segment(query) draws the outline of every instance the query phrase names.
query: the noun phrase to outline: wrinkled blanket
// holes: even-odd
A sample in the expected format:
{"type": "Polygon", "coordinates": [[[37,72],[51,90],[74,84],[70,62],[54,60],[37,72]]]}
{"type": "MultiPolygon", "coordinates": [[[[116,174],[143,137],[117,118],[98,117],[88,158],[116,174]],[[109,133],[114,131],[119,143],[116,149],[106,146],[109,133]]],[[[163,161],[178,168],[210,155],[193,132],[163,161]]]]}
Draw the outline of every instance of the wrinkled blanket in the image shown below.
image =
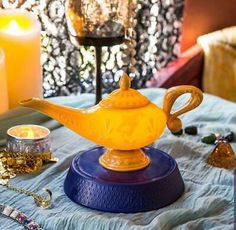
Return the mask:
{"type": "MultiPolygon", "coordinates": [[[[75,230],[79,229],[90,230],[137,230],[200,229],[217,229],[222,230],[233,229],[234,215],[234,206],[233,171],[212,167],[206,163],[206,158],[214,147],[200,142],[201,136],[207,133],[216,132],[223,134],[230,130],[236,133],[236,104],[210,95],[205,95],[203,103],[196,109],[182,116],[183,125],[197,125],[200,135],[194,136],[184,134],[178,137],[173,135],[166,129],[162,137],[152,145],[172,155],[177,161],[186,186],[184,194],[174,203],[159,210],[133,214],[115,214],[92,210],[74,203],[64,194],[63,183],[69,166],[74,156],[84,150],[96,145],[83,138],[45,116],[27,109],[16,109],[0,117],[0,147],[5,145],[4,135],[7,128],[16,124],[29,123],[40,124],[49,127],[52,132],[52,148],[54,156],[60,159],[58,163],[43,166],[41,171],[32,175],[19,176],[11,180],[12,184],[34,191],[47,187],[53,191],[53,206],[49,209],[41,209],[36,207],[31,197],[16,193],[0,186],[0,203],[10,205],[25,213],[41,225],[44,230],[75,230]]],[[[56,102],[76,107],[86,107],[93,104],[94,96],[85,94],[77,97],[62,97],[50,99],[56,102]]],[[[162,100],[165,90],[161,89],[146,89],[141,91],[155,103],[162,107],[162,100]]],[[[8,218],[0,216],[0,230],[22,229],[22,226],[8,218]]],[[[179,99],[176,104],[177,108],[186,100],[186,96],[179,99]]],[[[236,143],[232,142],[232,146],[236,151],[236,143]]]]}

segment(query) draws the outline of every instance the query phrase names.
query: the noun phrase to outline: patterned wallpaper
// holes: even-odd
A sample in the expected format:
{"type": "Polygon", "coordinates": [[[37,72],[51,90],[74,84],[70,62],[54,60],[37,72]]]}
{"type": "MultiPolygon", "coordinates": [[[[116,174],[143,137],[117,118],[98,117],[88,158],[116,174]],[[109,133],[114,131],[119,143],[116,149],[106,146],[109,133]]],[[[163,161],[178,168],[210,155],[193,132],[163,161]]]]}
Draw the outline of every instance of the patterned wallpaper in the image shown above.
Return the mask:
{"type": "MultiPolygon", "coordinates": [[[[65,14],[64,0],[0,0],[0,8],[21,8],[26,9],[34,13],[38,18],[42,25],[42,56],[43,74],[44,80],[43,84],[45,97],[51,97],[51,96],[76,94],[87,92],[94,92],[95,86],[95,60],[93,47],[76,47],[70,42],[69,37],[65,14]]],[[[136,61],[135,65],[136,71],[135,77],[132,82],[133,87],[138,88],[145,87],[146,81],[150,79],[155,72],[177,57],[179,53],[179,40],[181,32],[183,5],[183,0],[138,0],[138,5],[136,9],[136,16],[135,39],[134,43],[135,47],[135,55],[136,61]]],[[[124,45],[118,45],[111,47],[103,47],[102,63],[103,81],[103,92],[109,92],[116,88],[118,80],[115,75],[115,72],[120,69],[127,71],[127,64],[130,60],[129,55],[125,56],[124,49],[124,45]]]]}

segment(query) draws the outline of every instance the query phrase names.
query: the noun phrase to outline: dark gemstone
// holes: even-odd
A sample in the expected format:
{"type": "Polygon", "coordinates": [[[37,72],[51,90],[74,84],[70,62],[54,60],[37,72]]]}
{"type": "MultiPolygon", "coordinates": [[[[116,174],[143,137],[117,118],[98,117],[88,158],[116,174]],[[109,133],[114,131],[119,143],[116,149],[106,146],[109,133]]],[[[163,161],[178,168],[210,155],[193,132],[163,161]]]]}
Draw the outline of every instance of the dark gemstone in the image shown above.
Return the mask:
{"type": "Polygon", "coordinates": [[[197,135],[198,131],[196,126],[187,126],[184,130],[186,134],[193,135],[197,135]]]}
{"type": "Polygon", "coordinates": [[[31,221],[32,220],[27,219],[26,218],[23,222],[24,225],[28,225],[31,221]]]}
{"type": "Polygon", "coordinates": [[[232,132],[230,132],[228,133],[223,137],[229,142],[232,142],[234,139],[234,133],[232,132]]]}
{"type": "Polygon", "coordinates": [[[206,136],[203,136],[201,139],[202,142],[208,144],[213,144],[216,140],[216,138],[215,134],[210,134],[206,136]]]}
{"type": "Polygon", "coordinates": [[[183,129],[179,130],[181,131],[176,132],[172,132],[172,134],[178,136],[178,135],[182,135],[183,133],[183,129]]]}

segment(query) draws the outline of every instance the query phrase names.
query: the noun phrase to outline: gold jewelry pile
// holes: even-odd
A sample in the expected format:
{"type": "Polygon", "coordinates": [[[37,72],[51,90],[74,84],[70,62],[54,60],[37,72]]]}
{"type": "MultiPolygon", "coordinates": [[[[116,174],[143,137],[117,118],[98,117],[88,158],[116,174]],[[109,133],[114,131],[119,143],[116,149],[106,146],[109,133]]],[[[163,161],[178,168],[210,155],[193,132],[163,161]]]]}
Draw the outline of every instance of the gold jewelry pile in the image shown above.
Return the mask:
{"type": "Polygon", "coordinates": [[[42,166],[44,162],[47,163],[56,162],[59,160],[56,158],[52,158],[52,153],[50,152],[36,153],[18,153],[12,152],[5,150],[1,150],[0,153],[0,180],[4,180],[9,179],[19,174],[32,173],[38,171],[42,166]]]}
{"type": "Polygon", "coordinates": [[[33,173],[40,169],[44,162],[47,163],[53,162],[57,162],[59,160],[56,158],[52,158],[52,152],[34,153],[16,153],[5,150],[0,150],[0,185],[4,186],[9,189],[14,191],[20,193],[33,197],[35,202],[38,207],[47,208],[51,206],[52,192],[48,189],[44,189],[47,195],[46,197],[36,194],[38,193],[28,191],[28,190],[14,186],[9,183],[9,180],[19,174],[33,173]]]}

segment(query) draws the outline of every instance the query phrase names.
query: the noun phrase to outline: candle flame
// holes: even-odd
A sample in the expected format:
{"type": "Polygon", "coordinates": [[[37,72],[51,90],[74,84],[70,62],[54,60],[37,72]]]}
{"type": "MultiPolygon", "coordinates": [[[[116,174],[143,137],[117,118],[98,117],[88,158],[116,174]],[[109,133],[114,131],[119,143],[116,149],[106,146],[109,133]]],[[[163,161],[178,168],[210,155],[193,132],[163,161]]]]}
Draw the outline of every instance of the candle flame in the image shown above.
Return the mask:
{"type": "Polygon", "coordinates": [[[27,138],[34,138],[35,137],[34,132],[33,130],[29,128],[27,132],[27,138]]]}
{"type": "Polygon", "coordinates": [[[9,23],[6,29],[5,30],[7,33],[16,35],[18,34],[22,34],[23,31],[19,24],[16,20],[12,19],[9,23]]]}
{"type": "Polygon", "coordinates": [[[31,128],[29,127],[22,127],[21,134],[19,135],[20,137],[29,138],[34,138],[35,137],[34,132],[35,131],[31,128]]]}

